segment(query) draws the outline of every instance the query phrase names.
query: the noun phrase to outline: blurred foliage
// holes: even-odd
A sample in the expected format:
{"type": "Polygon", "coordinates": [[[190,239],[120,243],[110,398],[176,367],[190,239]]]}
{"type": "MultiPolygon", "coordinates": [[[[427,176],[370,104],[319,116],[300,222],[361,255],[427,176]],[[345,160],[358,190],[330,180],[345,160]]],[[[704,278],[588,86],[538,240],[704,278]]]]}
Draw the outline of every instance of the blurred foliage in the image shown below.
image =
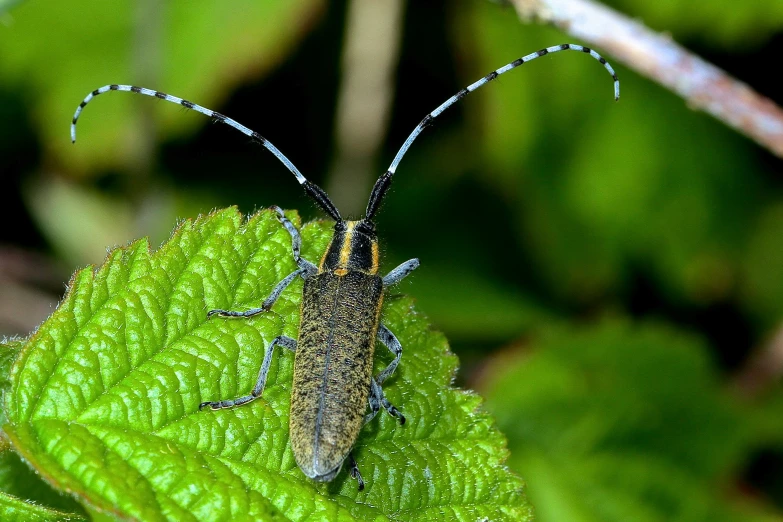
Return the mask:
{"type": "MultiPolygon", "coordinates": [[[[416,296],[419,307],[447,334],[465,366],[457,378],[469,383],[486,356],[495,362],[480,375],[512,446],[512,465],[527,481],[541,521],[604,520],[779,520],[783,506],[783,401],[779,371],[771,366],[758,395],[740,401],[736,383],[749,358],[766,349],[783,321],[783,172],[781,161],[653,83],[614,63],[621,80],[621,102],[611,102],[611,82],[599,64],[577,53],[561,53],[509,73],[458,103],[425,131],[405,157],[378,220],[386,268],[416,255],[423,266],[395,290],[416,296]],[[607,314],[633,318],[592,328],[584,324],[607,314]],[[523,346],[519,356],[503,359],[507,346],[523,346]]],[[[235,118],[269,138],[314,182],[325,185],[334,139],[334,109],[340,78],[346,1],[246,2],[230,10],[218,2],[92,4],[81,0],[62,5],[50,0],[28,0],[12,7],[0,3],[0,163],[14,225],[3,230],[0,242],[46,251],[70,269],[102,260],[107,248],[146,235],[159,245],[174,221],[235,203],[246,213],[272,204],[301,209],[306,218],[320,216],[274,157],[230,130],[164,103],[114,92],[86,108],[77,146],[70,147],[66,128],[78,103],[89,91],[110,82],[139,83],[193,100],[235,118]]],[[[436,1],[407,5],[392,116],[376,170],[380,174],[420,118],[458,90],[493,69],[541,47],[573,40],[556,29],[520,23],[512,9],[480,0],[436,1]]],[[[609,4],[680,41],[780,104],[782,90],[772,70],[783,52],[783,2],[610,0],[609,4]]]]}
{"type": "MultiPolygon", "coordinates": [[[[81,6],[50,0],[37,0],[23,3],[15,9],[0,36],[0,72],[5,82],[21,84],[24,89],[35,93],[35,102],[31,109],[48,152],[67,165],[70,172],[94,174],[103,169],[132,165],[139,150],[139,111],[134,110],[130,97],[119,96],[102,106],[100,116],[79,127],[90,140],[90,147],[72,148],[63,130],[67,121],[62,116],[73,112],[77,102],[94,89],[108,83],[134,83],[140,74],[153,77],[158,90],[184,92],[201,103],[214,105],[228,95],[227,90],[241,81],[258,77],[284,56],[316,18],[321,6],[320,0],[270,1],[260,2],[245,0],[233,3],[230,10],[218,2],[206,2],[197,7],[188,2],[153,3],[152,15],[145,19],[145,2],[85,3],[81,6]],[[150,50],[144,45],[149,41],[160,45],[150,50]],[[154,60],[152,67],[145,60],[154,60]]],[[[170,111],[160,114],[159,124],[163,134],[195,125],[197,119],[170,111]]]]}
{"type": "Polygon", "coordinates": [[[647,2],[643,0],[609,0],[608,4],[624,12],[633,13],[656,30],[674,33],[680,38],[696,39],[704,41],[717,47],[734,48],[756,45],[778,32],[783,25],[783,3],[776,1],[762,1],[740,2],[729,0],[690,0],[687,4],[679,0],[661,0],[654,2],[647,2]]]}
{"type": "MultiPolygon", "coordinates": [[[[524,82],[502,82],[484,95],[487,100],[480,121],[484,169],[517,210],[514,220],[539,271],[554,291],[570,301],[591,301],[626,287],[632,269],[643,270],[670,299],[700,304],[728,299],[734,291],[742,248],[763,194],[760,180],[748,177],[746,170],[734,166],[753,164],[750,148],[704,114],[682,111],[682,101],[659,87],[620,70],[622,89],[620,104],[610,104],[610,84],[596,65],[576,54],[540,66],[540,73],[528,71],[524,82]],[[557,136],[563,136],[569,146],[538,155],[557,136]],[[570,85],[570,92],[556,95],[558,85],[570,85]],[[575,134],[574,121],[581,122],[577,140],[575,134]],[[525,114],[524,118],[505,117],[509,114],[525,114]],[[649,101],[655,99],[655,110],[650,110],[649,101]],[[527,137],[514,145],[517,136],[527,137]]],[[[483,70],[503,61],[509,50],[535,47],[531,40],[558,40],[552,29],[514,31],[517,21],[496,10],[478,8],[467,23],[475,24],[473,46],[483,70]],[[547,39],[533,33],[553,33],[547,39]]]]}
{"type": "Polygon", "coordinates": [[[743,277],[742,296],[743,306],[751,311],[762,327],[780,321],[783,308],[783,248],[780,241],[783,236],[783,202],[778,200],[773,204],[767,205],[751,226],[743,258],[743,277]]]}
{"type": "Polygon", "coordinates": [[[773,441],[783,449],[783,439],[774,437],[767,427],[780,412],[741,403],[721,388],[719,378],[704,341],[657,323],[634,324],[627,321],[607,320],[588,328],[561,327],[541,334],[523,348],[497,355],[482,374],[482,391],[508,438],[512,456],[510,465],[530,476],[529,493],[541,521],[764,521],[780,520],[780,515],[742,498],[729,480],[756,449],[773,441]]]}

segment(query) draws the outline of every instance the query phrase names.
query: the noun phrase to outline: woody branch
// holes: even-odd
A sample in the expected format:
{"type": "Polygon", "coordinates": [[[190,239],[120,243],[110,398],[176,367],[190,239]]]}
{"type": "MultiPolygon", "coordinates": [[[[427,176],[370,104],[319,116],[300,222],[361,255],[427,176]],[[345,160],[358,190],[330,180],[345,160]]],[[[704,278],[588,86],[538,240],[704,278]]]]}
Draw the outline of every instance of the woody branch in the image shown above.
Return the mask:
{"type": "Polygon", "coordinates": [[[590,0],[510,0],[523,20],[533,19],[550,24],[612,56],[622,63],[680,95],[692,108],[705,111],[783,158],[783,110],[770,100],[756,93],[753,89],[675,43],[668,35],[660,34],[620,13],[590,0]]]}

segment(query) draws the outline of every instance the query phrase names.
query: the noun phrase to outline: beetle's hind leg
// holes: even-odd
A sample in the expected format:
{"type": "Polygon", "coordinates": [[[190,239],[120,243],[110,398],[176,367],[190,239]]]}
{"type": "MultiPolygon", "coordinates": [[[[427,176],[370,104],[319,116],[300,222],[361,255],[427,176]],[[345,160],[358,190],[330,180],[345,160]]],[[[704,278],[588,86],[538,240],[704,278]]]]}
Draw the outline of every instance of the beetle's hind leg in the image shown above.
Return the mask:
{"type": "Polygon", "coordinates": [[[274,350],[276,346],[280,345],[295,352],[297,343],[295,339],[283,336],[277,336],[270,344],[265,354],[256,384],[250,394],[235,399],[211,402],[210,401],[204,402],[199,405],[199,411],[207,406],[213,410],[228,408],[245,404],[261,396],[264,389],[274,350]]]}
{"type": "Polygon", "coordinates": [[[366,415],[364,419],[364,424],[370,422],[377,414],[380,410],[382,405],[390,415],[398,419],[401,425],[405,424],[406,420],[405,416],[394,406],[386,399],[381,386],[374,377],[371,381],[371,388],[369,396],[369,401],[371,412],[366,415]]]}
{"type": "Polygon", "coordinates": [[[348,461],[349,471],[351,477],[357,480],[358,484],[358,490],[361,491],[365,488],[365,483],[363,479],[359,470],[358,465],[351,451],[347,457],[348,461]]]}

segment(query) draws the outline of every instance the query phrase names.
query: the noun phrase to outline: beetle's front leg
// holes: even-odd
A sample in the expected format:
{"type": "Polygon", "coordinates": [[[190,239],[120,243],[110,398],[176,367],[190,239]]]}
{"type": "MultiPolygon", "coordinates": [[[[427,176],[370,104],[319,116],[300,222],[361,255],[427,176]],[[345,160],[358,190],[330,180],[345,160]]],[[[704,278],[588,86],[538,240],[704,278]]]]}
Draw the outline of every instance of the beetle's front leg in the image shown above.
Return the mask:
{"type": "Polygon", "coordinates": [[[210,310],[207,315],[209,317],[216,315],[224,317],[243,317],[245,318],[269,311],[285,289],[300,275],[304,280],[317,272],[317,267],[312,263],[302,258],[300,254],[301,244],[301,237],[298,231],[291,221],[286,218],[284,212],[277,205],[270,208],[275,211],[278,219],[291,236],[293,256],[298,268],[278,283],[269,296],[265,299],[260,307],[251,309],[244,311],[235,311],[219,309],[210,310]]]}
{"type": "Polygon", "coordinates": [[[270,208],[275,211],[280,222],[290,234],[292,241],[292,249],[293,255],[298,267],[304,271],[303,278],[308,278],[306,277],[317,272],[317,267],[311,262],[301,257],[300,253],[301,247],[301,237],[299,232],[290,220],[285,215],[283,211],[280,207],[274,206],[270,208]]]}

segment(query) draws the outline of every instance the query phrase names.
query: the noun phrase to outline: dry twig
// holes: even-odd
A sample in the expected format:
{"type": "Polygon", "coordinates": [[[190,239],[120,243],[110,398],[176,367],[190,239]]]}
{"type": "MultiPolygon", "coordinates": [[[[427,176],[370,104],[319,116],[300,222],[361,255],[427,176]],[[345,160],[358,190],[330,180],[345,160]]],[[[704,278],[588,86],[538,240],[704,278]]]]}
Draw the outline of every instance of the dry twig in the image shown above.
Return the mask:
{"type": "Polygon", "coordinates": [[[674,42],[669,36],[655,32],[641,23],[591,0],[511,0],[522,20],[533,19],[552,24],[569,34],[595,47],[607,56],[611,55],[624,64],[673,91],[686,100],[691,107],[707,112],[755,141],[778,156],[783,158],[783,110],[770,100],[760,95],[722,70],[696,56],[674,42]]]}

